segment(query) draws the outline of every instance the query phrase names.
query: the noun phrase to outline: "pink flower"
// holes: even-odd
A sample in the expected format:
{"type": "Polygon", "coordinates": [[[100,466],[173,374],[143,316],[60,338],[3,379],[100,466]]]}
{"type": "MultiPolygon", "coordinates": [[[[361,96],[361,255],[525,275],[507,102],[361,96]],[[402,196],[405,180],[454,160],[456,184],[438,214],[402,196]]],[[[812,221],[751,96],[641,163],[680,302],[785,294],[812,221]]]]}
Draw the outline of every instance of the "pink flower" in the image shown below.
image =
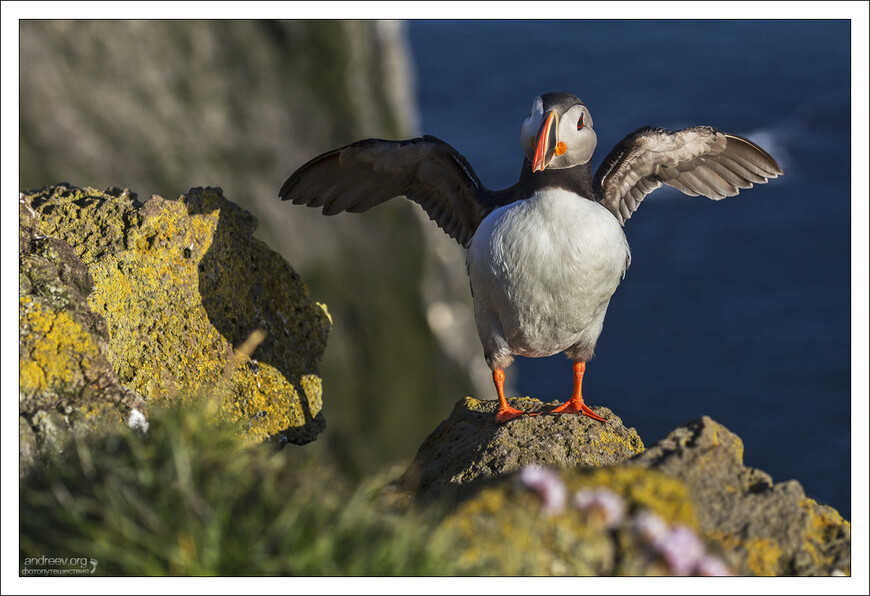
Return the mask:
{"type": "Polygon", "coordinates": [[[677,526],[668,532],[658,544],[654,545],[673,573],[679,576],[684,576],[692,573],[705,555],[705,546],[692,529],[684,526],[677,526]]]}
{"type": "Polygon", "coordinates": [[[727,565],[720,559],[711,555],[705,555],[698,563],[696,569],[696,573],[702,576],[707,576],[711,577],[720,576],[732,576],[731,572],[727,565]]]}
{"type": "Polygon", "coordinates": [[[633,531],[657,553],[675,576],[693,575],[714,576],[730,576],[731,572],[722,560],[706,553],[706,548],[703,542],[691,528],[681,525],[669,529],[666,523],[657,515],[649,511],[643,511],[634,516],[633,531]]]}
{"type": "Polygon", "coordinates": [[[634,516],[634,532],[643,540],[655,547],[662,541],[668,532],[667,524],[657,515],[649,511],[643,511],[634,516]]]}
{"type": "Polygon", "coordinates": [[[535,465],[531,465],[521,469],[519,477],[521,483],[534,492],[542,499],[545,512],[551,515],[560,513],[564,510],[567,499],[567,490],[559,475],[552,470],[535,465]]]}
{"type": "Polygon", "coordinates": [[[619,525],[623,521],[625,507],[621,497],[604,488],[600,488],[592,490],[581,490],[576,493],[574,499],[574,504],[582,511],[591,513],[595,512],[603,519],[605,528],[611,529],[619,525]]]}

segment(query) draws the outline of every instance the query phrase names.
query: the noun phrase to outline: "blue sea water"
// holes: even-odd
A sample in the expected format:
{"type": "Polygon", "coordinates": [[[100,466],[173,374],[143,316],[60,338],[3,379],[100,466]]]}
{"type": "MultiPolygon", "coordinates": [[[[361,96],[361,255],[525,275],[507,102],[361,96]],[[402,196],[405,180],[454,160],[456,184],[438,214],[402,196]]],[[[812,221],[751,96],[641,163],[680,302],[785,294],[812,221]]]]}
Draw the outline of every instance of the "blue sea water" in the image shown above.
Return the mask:
{"type": "MultiPolygon", "coordinates": [[[[417,72],[417,89],[423,132],[445,139],[467,157],[486,186],[501,189],[516,182],[521,164],[520,127],[536,94],[557,90],[573,91],[590,107],[599,141],[594,166],[627,134],[646,124],[674,129],[703,124],[750,137],[770,152],[784,168],[785,176],[717,203],[663,188],[649,196],[625,228],[634,260],[610,306],[594,360],[588,364],[583,393],[588,403],[610,407],[650,445],[689,419],[708,414],[744,439],[746,464],[768,471],[776,482],[797,478],[811,497],[850,518],[850,25],[848,21],[596,21],[412,21],[409,28],[417,72]]],[[[506,373],[519,393],[549,400],[569,397],[571,386],[570,364],[562,355],[544,359],[519,359],[506,373]]]]}

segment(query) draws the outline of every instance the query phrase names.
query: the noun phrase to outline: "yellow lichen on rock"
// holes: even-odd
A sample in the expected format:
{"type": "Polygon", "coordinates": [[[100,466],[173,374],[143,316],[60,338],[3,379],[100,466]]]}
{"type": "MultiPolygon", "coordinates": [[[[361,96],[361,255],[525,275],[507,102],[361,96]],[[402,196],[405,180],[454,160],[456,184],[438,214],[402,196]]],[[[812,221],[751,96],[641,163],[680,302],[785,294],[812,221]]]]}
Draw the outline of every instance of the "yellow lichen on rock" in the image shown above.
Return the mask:
{"type": "MultiPolygon", "coordinates": [[[[610,456],[627,451],[638,455],[644,451],[644,446],[642,440],[636,432],[632,432],[627,436],[623,433],[614,432],[611,427],[605,426],[601,432],[601,436],[593,439],[591,442],[592,447],[610,456]]],[[[603,462],[596,465],[606,465],[603,462]]]]}
{"type": "Polygon", "coordinates": [[[275,429],[283,429],[299,424],[300,419],[304,421],[307,412],[312,411],[316,413],[320,411],[320,404],[303,405],[298,388],[288,382],[286,378],[275,368],[267,364],[258,364],[256,374],[247,366],[239,367],[233,372],[230,383],[231,393],[223,403],[222,410],[228,420],[243,423],[245,441],[251,443],[260,442],[275,434],[275,429]]]}
{"type": "Polygon", "coordinates": [[[689,490],[684,483],[668,475],[651,470],[626,466],[607,466],[574,476],[569,476],[566,481],[571,489],[603,487],[621,496],[638,507],[647,509],[661,517],[665,521],[676,524],[681,524],[697,530],[698,522],[689,490]]]}
{"type": "Polygon", "coordinates": [[[585,516],[573,511],[557,517],[543,513],[537,498],[530,493],[508,486],[485,488],[470,501],[462,505],[444,522],[441,531],[450,535],[462,549],[457,554],[460,568],[484,570],[491,575],[522,575],[535,576],[568,575],[597,575],[608,570],[597,568],[594,563],[597,557],[583,556],[589,551],[597,551],[599,555],[611,548],[609,542],[585,516]]]}
{"type": "Polygon", "coordinates": [[[739,553],[752,576],[777,576],[780,571],[780,560],[783,553],[779,545],[773,539],[756,536],[743,540],[732,534],[717,530],[707,532],[707,536],[721,545],[725,550],[739,553]]]}
{"type": "Polygon", "coordinates": [[[483,569],[494,575],[566,575],[659,574],[665,572],[633,534],[631,516],[644,511],[655,513],[667,524],[697,528],[697,521],[687,488],[679,481],[658,472],[617,465],[593,470],[565,470],[558,473],[565,488],[565,505],[558,511],[548,511],[534,492],[521,486],[515,477],[481,489],[446,518],[439,530],[452,538],[460,547],[457,557],[461,567],[470,571],[483,569]],[[578,491],[604,489],[625,504],[624,516],[609,527],[597,516],[573,507],[573,498],[578,491]]]}
{"type": "MultiPolygon", "coordinates": [[[[820,505],[812,499],[806,498],[800,502],[800,507],[805,511],[809,518],[809,524],[805,536],[804,549],[812,558],[815,565],[820,568],[829,568],[837,566],[834,556],[826,551],[826,547],[834,540],[838,538],[850,539],[851,523],[843,519],[837,511],[830,507],[820,505]]],[[[851,565],[847,564],[842,568],[837,570],[846,575],[851,575],[851,565]]]]}
{"type": "Polygon", "coordinates": [[[754,576],[776,576],[782,551],[778,544],[772,540],[759,537],[748,539],[743,545],[747,554],[747,563],[754,576]]]}
{"type": "Polygon", "coordinates": [[[88,332],[66,312],[58,312],[45,308],[38,302],[27,296],[21,296],[19,302],[20,347],[19,378],[20,390],[24,396],[47,390],[62,391],[81,377],[81,370],[100,355],[99,349],[88,332]]]}
{"type": "Polygon", "coordinates": [[[46,223],[31,205],[32,195],[21,194],[19,198],[19,380],[20,462],[19,473],[24,477],[36,461],[47,454],[62,451],[69,433],[88,432],[107,424],[116,424],[127,420],[134,408],[143,417],[147,411],[141,397],[119,384],[106,356],[108,333],[104,319],[90,309],[86,299],[93,286],[92,276],[73,248],[64,240],[45,234],[46,223]]]}
{"type": "Polygon", "coordinates": [[[314,384],[331,322],[326,308],[311,301],[300,278],[281,257],[252,237],[257,221],[249,214],[223,197],[220,189],[194,189],[175,201],[155,196],[141,205],[130,195],[116,196],[89,189],[47,188],[35,203],[51,233],[71,243],[91,271],[94,287],[87,300],[92,310],[105,318],[109,332],[108,357],[120,382],[152,401],[175,400],[219,393],[226,403],[220,410],[241,424],[248,439],[261,440],[270,437],[297,442],[312,441],[323,428],[319,382],[314,384]],[[264,330],[265,338],[254,353],[239,358],[235,352],[255,330],[264,330]]]}

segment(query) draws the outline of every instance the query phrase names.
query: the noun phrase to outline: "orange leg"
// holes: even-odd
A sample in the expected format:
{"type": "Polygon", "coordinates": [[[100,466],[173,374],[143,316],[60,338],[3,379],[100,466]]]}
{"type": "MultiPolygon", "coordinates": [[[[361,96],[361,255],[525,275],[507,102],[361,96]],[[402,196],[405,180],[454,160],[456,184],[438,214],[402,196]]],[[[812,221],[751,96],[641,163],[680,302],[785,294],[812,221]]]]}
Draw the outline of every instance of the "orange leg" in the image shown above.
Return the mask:
{"type": "Polygon", "coordinates": [[[504,386],[505,375],[503,369],[495,369],[493,372],[493,380],[497,391],[499,403],[499,409],[496,415],[496,421],[501,424],[527,413],[510,406],[505,398],[503,384],[504,386]]]}
{"type": "Polygon", "coordinates": [[[582,381],[585,370],[585,362],[575,362],[573,366],[574,376],[574,386],[573,393],[570,399],[566,402],[552,411],[552,413],[565,413],[582,414],[601,422],[606,422],[606,420],[597,414],[585,404],[582,395],[582,381]]]}

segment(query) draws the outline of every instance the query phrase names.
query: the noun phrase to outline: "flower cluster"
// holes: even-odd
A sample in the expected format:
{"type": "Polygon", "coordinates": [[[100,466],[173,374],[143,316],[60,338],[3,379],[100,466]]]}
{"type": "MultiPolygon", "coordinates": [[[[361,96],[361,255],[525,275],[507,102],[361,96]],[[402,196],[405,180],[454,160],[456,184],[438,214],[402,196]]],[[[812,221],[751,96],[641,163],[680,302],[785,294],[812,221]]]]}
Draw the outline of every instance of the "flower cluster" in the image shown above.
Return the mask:
{"type": "Polygon", "coordinates": [[[625,514],[625,507],[623,499],[606,488],[598,488],[590,490],[579,490],[574,497],[574,504],[579,510],[595,515],[602,521],[605,528],[610,529],[616,528],[623,521],[625,514]]]}
{"type": "Polygon", "coordinates": [[[671,528],[656,514],[648,511],[642,511],[633,518],[633,530],[666,564],[673,574],[679,576],[693,575],[712,576],[731,576],[729,569],[721,559],[707,553],[704,544],[691,528],[681,525],[677,525],[671,528]]]}
{"type": "MultiPolygon", "coordinates": [[[[720,559],[708,553],[703,542],[691,528],[681,525],[671,527],[657,515],[649,511],[641,511],[632,518],[632,529],[636,536],[660,558],[674,575],[727,576],[731,574],[725,563],[720,559]]],[[[543,503],[543,510],[550,515],[555,515],[563,512],[568,504],[568,491],[559,474],[552,470],[536,465],[524,467],[520,472],[519,480],[522,485],[536,493],[543,503]]],[[[626,504],[620,496],[605,488],[600,487],[593,489],[582,489],[575,494],[571,503],[577,509],[600,520],[607,530],[615,529],[625,520],[626,504]]]]}
{"type": "Polygon", "coordinates": [[[567,500],[567,489],[556,472],[547,468],[535,465],[531,465],[522,469],[519,476],[521,483],[539,496],[543,502],[545,512],[552,515],[560,513],[564,510],[567,500]]]}

